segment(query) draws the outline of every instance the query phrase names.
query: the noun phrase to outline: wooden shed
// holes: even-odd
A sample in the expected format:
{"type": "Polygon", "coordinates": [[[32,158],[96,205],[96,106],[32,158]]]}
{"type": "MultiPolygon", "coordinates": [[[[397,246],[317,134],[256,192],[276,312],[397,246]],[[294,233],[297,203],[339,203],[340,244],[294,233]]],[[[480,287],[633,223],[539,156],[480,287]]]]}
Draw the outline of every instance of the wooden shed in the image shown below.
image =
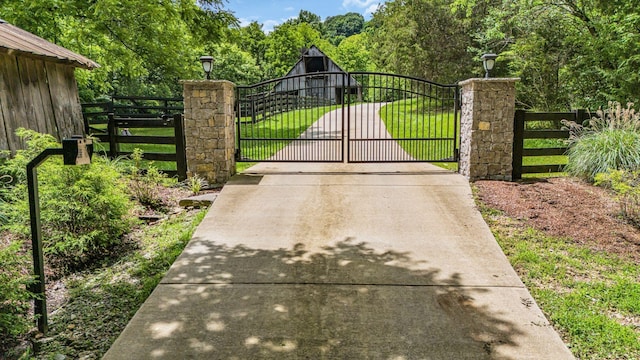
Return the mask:
{"type": "Polygon", "coordinates": [[[324,99],[331,103],[340,103],[342,99],[344,90],[349,94],[357,94],[359,99],[361,96],[361,85],[350,74],[348,77],[340,74],[326,74],[329,73],[338,73],[347,74],[337,64],[314,45],[304,52],[299,60],[292,68],[285,77],[292,77],[279,82],[276,86],[275,90],[279,93],[294,93],[298,96],[303,97],[311,97],[324,99]],[[297,75],[306,75],[303,82],[298,78],[293,78],[297,75]]]}
{"type": "Polygon", "coordinates": [[[22,127],[55,136],[58,140],[76,134],[82,134],[84,130],[82,113],[74,71],[77,67],[87,69],[99,68],[98,64],[87,58],[43,39],[8,23],[0,19],[0,149],[14,151],[24,146],[14,133],[16,129],[22,127]]]}

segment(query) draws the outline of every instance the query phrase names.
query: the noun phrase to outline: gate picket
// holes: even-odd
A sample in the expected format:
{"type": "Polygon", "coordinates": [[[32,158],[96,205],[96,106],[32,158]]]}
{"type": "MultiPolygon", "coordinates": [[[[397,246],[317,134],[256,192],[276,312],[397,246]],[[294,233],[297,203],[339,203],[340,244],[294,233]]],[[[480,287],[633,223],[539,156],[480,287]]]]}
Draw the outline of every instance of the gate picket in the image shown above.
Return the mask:
{"type": "Polygon", "coordinates": [[[457,161],[458,137],[458,85],[443,85],[416,78],[389,74],[360,72],[322,72],[278,78],[250,86],[238,86],[236,91],[237,135],[238,142],[237,161],[243,162],[273,161],[288,162],[444,162],[457,161]]]}

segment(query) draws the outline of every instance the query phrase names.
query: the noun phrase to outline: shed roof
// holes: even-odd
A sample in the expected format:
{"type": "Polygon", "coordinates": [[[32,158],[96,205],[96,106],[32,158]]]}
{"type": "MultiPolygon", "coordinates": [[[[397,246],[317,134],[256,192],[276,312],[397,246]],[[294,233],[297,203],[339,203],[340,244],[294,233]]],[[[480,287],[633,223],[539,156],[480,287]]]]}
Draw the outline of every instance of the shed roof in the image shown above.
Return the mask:
{"type": "Polygon", "coordinates": [[[66,63],[79,67],[87,69],[99,68],[99,64],[83,56],[48,41],[8,23],[0,18],[0,52],[11,54],[14,53],[21,53],[27,56],[50,58],[54,61],[66,63]]]}
{"type": "MultiPolygon", "coordinates": [[[[303,64],[305,57],[314,56],[320,56],[324,57],[340,72],[347,74],[342,68],[316,46],[311,44],[311,47],[305,50],[301,55],[300,59],[293,66],[285,76],[286,77],[294,75],[296,73],[296,69],[303,64]]],[[[360,86],[359,82],[355,78],[351,76],[351,83],[355,85],[351,87],[356,87],[360,86]]]]}

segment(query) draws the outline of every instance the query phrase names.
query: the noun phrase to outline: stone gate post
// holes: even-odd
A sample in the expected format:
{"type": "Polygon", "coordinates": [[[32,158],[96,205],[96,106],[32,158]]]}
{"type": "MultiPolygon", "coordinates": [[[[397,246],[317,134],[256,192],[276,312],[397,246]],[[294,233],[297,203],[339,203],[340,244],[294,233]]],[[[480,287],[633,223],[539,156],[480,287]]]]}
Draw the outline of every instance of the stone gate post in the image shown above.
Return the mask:
{"type": "Polygon", "coordinates": [[[515,104],[515,83],[520,79],[514,78],[493,78],[483,79],[477,78],[460,82],[461,90],[461,102],[460,153],[459,172],[471,181],[483,179],[505,180],[512,181],[512,169],[515,104]]]}
{"type": "Polygon", "coordinates": [[[234,107],[235,85],[229,81],[211,80],[184,80],[183,85],[184,107],[184,129],[186,149],[187,169],[187,178],[197,175],[207,180],[211,185],[218,184],[224,184],[236,172],[235,161],[235,118],[234,107]]]}

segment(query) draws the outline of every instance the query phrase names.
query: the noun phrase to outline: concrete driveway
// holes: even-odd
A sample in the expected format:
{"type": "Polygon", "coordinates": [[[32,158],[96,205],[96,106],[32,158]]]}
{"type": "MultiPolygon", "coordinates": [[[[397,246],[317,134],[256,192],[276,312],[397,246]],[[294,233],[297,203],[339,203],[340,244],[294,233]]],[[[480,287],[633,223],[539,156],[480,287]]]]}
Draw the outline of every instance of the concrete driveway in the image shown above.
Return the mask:
{"type": "Polygon", "coordinates": [[[474,205],[469,184],[462,176],[427,164],[298,164],[262,163],[235,177],[226,185],[180,257],[110,349],[103,359],[557,359],[574,359],[509,264],[474,205]]]}

